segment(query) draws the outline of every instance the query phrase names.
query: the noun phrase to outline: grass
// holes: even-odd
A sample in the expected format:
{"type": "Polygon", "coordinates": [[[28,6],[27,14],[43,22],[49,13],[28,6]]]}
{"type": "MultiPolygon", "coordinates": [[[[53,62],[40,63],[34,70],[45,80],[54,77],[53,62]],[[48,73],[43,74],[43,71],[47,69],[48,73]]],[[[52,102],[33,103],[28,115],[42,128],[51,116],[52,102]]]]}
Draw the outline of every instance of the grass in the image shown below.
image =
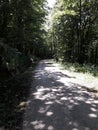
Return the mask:
{"type": "Polygon", "coordinates": [[[70,76],[75,77],[75,78],[71,80],[73,82],[77,84],[81,84],[80,85],[85,87],[87,90],[87,91],[90,90],[88,91],[93,92],[97,94],[98,94],[98,69],[97,65],[96,67],[93,65],[87,64],[81,65],[77,63],[73,63],[65,62],[61,63],[63,62],[57,62],[60,64],[58,64],[63,73],[65,73],[69,75],[70,76]]]}
{"type": "Polygon", "coordinates": [[[73,63],[65,62],[61,65],[65,68],[63,69],[66,69],[70,71],[77,72],[81,73],[79,72],[84,73],[86,73],[91,74],[96,77],[98,77],[98,65],[96,68],[94,65],[86,64],[81,65],[77,63],[73,63]]]}

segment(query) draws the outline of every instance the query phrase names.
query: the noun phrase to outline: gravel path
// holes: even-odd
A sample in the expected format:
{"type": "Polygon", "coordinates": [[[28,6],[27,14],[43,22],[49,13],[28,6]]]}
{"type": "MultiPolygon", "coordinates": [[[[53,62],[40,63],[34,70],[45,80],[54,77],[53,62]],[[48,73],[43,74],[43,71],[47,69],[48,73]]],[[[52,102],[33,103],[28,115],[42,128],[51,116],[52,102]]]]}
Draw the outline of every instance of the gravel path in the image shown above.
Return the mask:
{"type": "Polygon", "coordinates": [[[95,96],[91,93],[87,92],[85,88],[82,88],[82,86],[76,83],[72,82],[75,77],[73,77],[67,74],[63,74],[61,70],[58,68],[57,64],[52,63],[50,60],[42,60],[38,65],[35,70],[35,75],[31,78],[33,79],[31,85],[30,95],[28,99],[27,104],[26,111],[24,117],[23,130],[98,130],[98,99],[93,97],[95,96]]]}

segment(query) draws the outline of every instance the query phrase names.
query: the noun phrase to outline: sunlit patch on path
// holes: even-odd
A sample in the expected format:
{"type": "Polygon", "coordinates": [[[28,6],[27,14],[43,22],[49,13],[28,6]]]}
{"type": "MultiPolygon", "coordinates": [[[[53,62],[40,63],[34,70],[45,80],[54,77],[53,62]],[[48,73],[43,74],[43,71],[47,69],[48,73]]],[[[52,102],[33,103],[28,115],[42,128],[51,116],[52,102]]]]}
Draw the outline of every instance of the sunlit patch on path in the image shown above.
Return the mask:
{"type": "Polygon", "coordinates": [[[71,75],[64,74],[62,73],[56,64],[54,64],[48,60],[44,61],[46,60],[40,62],[36,68],[35,73],[35,74],[32,78],[31,90],[30,97],[28,98],[26,110],[24,117],[23,128],[23,130],[98,130],[98,99],[95,99],[92,93],[87,92],[81,85],[73,82],[74,77],[69,76],[71,75]]]}

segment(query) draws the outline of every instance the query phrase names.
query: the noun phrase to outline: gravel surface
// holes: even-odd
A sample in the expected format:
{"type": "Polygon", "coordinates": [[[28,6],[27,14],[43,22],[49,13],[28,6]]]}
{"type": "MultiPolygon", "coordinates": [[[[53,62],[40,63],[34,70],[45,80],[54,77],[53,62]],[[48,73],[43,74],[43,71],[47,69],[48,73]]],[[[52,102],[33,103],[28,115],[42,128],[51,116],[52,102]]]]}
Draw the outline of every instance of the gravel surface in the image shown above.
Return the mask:
{"type": "Polygon", "coordinates": [[[98,130],[98,99],[94,97],[94,93],[89,92],[80,84],[74,81],[76,77],[70,75],[70,74],[61,72],[64,70],[60,70],[57,64],[54,63],[50,60],[44,60],[40,62],[39,63],[35,69],[35,73],[32,77],[32,80],[30,94],[26,104],[26,110],[25,112],[23,126],[23,130],[98,130]]]}

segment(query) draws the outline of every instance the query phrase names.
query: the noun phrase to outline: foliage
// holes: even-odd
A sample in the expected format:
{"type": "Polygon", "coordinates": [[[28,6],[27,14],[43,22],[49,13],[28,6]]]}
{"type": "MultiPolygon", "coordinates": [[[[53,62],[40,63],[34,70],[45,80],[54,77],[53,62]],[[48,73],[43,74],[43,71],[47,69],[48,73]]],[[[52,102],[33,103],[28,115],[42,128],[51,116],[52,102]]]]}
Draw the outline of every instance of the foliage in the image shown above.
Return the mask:
{"type": "Polygon", "coordinates": [[[22,102],[26,102],[26,101],[28,97],[32,76],[32,72],[29,68],[25,73],[20,74],[20,76],[17,76],[13,78],[10,80],[0,83],[0,118],[1,116],[0,121],[0,128],[6,130],[4,129],[9,130],[21,130],[22,128],[23,119],[23,115],[25,110],[25,106],[20,106],[18,105],[22,102]]]}
{"type": "Polygon", "coordinates": [[[45,57],[45,52],[47,52],[46,46],[44,40],[45,31],[44,28],[45,16],[47,12],[45,8],[46,1],[44,0],[0,0],[0,118],[3,120],[0,120],[0,129],[13,130],[19,130],[21,129],[23,114],[25,108],[19,108],[18,106],[21,102],[26,101],[26,100],[30,85],[30,80],[31,76],[29,76],[29,73],[23,74],[23,77],[19,77],[21,76],[20,72],[24,72],[30,64],[32,62],[34,63],[37,58],[45,57]],[[18,76],[15,74],[19,74],[18,76]]]}
{"type": "Polygon", "coordinates": [[[52,38],[52,42],[50,38],[50,40],[54,49],[53,50],[55,57],[58,57],[58,59],[62,59],[64,61],[66,60],[72,62],[78,62],[79,64],[90,63],[94,64],[98,64],[98,29],[97,25],[98,21],[98,2],[95,0],[87,1],[89,0],[83,1],[85,0],[74,0],[76,1],[70,0],[57,0],[57,2],[54,7],[52,11],[52,22],[51,24],[52,26],[50,30],[52,30],[50,33],[52,38]]]}
{"type": "Polygon", "coordinates": [[[98,66],[97,66],[90,64],[84,64],[82,65],[78,63],[64,62],[62,63],[61,61],[60,63],[64,68],[65,69],[66,69],[73,72],[84,73],[92,74],[93,76],[98,77],[98,66]]]}
{"type": "MultiPolygon", "coordinates": [[[[0,55],[2,60],[3,58],[3,63],[1,59],[1,63],[3,67],[4,65],[8,68],[7,63],[8,65],[10,64],[12,69],[17,69],[18,66],[21,66],[22,69],[22,65],[29,61],[24,58],[20,62],[20,57],[30,57],[33,55],[33,56],[38,57],[44,55],[43,52],[44,49],[45,51],[45,46],[43,49],[44,44],[44,40],[43,36],[45,32],[43,26],[45,20],[45,16],[47,13],[46,9],[45,8],[45,0],[38,0],[40,1],[34,0],[9,0],[4,0],[0,1],[0,12],[1,10],[0,17],[0,55]],[[22,64],[20,63],[22,62],[22,64]]],[[[30,58],[28,58],[29,60],[30,63],[30,58]]]]}

